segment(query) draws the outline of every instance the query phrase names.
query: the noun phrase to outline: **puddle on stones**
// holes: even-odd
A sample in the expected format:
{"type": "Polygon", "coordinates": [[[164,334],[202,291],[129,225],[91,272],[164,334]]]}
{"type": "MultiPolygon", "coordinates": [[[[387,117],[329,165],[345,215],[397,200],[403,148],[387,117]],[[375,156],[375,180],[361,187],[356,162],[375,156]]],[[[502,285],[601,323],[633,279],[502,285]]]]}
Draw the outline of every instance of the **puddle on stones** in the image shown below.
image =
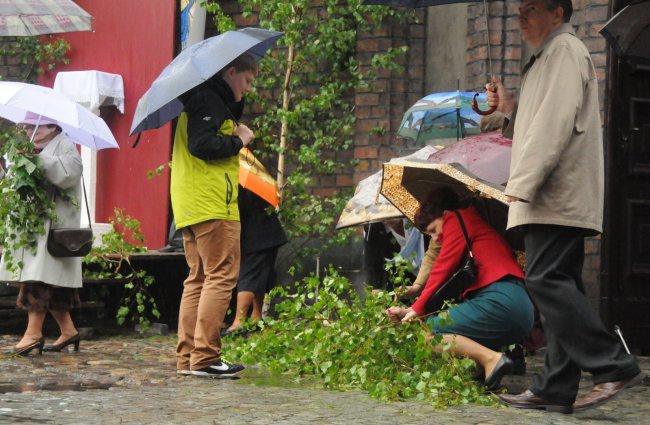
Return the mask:
{"type": "Polygon", "coordinates": [[[16,383],[0,382],[0,394],[9,393],[18,393],[44,391],[74,391],[99,390],[108,390],[113,384],[94,381],[90,381],[88,382],[58,383],[52,382],[41,383],[29,382],[16,383]]]}

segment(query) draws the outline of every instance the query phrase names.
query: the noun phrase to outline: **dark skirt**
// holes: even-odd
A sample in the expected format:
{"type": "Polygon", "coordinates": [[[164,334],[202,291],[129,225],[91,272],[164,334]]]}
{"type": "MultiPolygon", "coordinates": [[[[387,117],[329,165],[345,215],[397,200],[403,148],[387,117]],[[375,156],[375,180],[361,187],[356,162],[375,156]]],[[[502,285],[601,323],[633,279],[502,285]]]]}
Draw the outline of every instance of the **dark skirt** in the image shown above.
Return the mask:
{"type": "Polygon", "coordinates": [[[276,284],[276,277],[275,264],[279,247],[274,247],[264,250],[242,254],[240,266],[240,273],[237,285],[237,290],[264,294],[270,291],[276,284]]]}
{"type": "Polygon", "coordinates": [[[506,280],[495,282],[470,294],[467,299],[448,309],[448,316],[453,320],[451,323],[440,320],[437,316],[426,320],[434,334],[455,334],[465,336],[484,346],[497,351],[506,346],[520,342],[529,334],[533,326],[534,314],[532,303],[523,285],[506,280]]]}
{"type": "Polygon", "coordinates": [[[67,311],[80,306],[80,302],[79,293],[77,288],[65,288],[34,281],[22,282],[21,281],[17,301],[17,308],[25,310],[35,310],[39,311],[54,310],[60,310],[67,311]]]}

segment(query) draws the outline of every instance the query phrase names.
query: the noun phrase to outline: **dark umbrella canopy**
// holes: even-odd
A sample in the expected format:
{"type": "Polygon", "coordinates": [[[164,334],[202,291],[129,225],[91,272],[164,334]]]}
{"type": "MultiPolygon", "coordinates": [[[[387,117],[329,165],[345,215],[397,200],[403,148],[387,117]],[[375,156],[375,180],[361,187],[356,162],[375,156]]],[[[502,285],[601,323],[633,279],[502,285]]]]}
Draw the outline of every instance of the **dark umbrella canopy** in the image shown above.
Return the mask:
{"type": "Polygon", "coordinates": [[[607,22],[600,32],[611,44],[618,55],[631,62],[636,63],[650,64],[650,0],[633,0],[630,4],[624,8],[607,22]]]}

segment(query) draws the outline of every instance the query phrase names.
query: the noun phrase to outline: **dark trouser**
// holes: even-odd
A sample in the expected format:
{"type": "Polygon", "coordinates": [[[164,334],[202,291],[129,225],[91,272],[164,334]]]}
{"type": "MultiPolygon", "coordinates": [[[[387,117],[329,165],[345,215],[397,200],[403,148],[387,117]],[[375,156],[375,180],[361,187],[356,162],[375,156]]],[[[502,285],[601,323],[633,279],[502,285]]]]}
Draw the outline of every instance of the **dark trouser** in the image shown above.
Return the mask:
{"type": "Polygon", "coordinates": [[[622,380],[640,372],[635,357],[627,354],[618,339],[606,329],[599,316],[586,297],[581,277],[584,259],[584,230],[577,228],[549,225],[528,225],[526,229],[525,241],[526,255],[526,281],[529,292],[539,310],[547,342],[547,348],[544,367],[534,380],[530,390],[544,399],[570,406],[575,401],[582,370],[592,373],[594,384],[622,380]]]}

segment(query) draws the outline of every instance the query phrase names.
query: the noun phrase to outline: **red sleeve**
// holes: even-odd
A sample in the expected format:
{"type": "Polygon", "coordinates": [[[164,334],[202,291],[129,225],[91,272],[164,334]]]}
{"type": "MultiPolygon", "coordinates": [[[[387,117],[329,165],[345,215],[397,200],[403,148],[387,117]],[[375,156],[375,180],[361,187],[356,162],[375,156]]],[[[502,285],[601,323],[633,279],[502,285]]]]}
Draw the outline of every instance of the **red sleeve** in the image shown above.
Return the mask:
{"type": "Polygon", "coordinates": [[[437,290],[458,268],[465,257],[467,245],[458,219],[454,213],[450,212],[443,215],[443,225],[441,238],[441,248],[440,253],[433,266],[422,294],[412,306],[412,308],[418,315],[422,315],[426,313],[425,307],[428,300],[437,290]]]}

